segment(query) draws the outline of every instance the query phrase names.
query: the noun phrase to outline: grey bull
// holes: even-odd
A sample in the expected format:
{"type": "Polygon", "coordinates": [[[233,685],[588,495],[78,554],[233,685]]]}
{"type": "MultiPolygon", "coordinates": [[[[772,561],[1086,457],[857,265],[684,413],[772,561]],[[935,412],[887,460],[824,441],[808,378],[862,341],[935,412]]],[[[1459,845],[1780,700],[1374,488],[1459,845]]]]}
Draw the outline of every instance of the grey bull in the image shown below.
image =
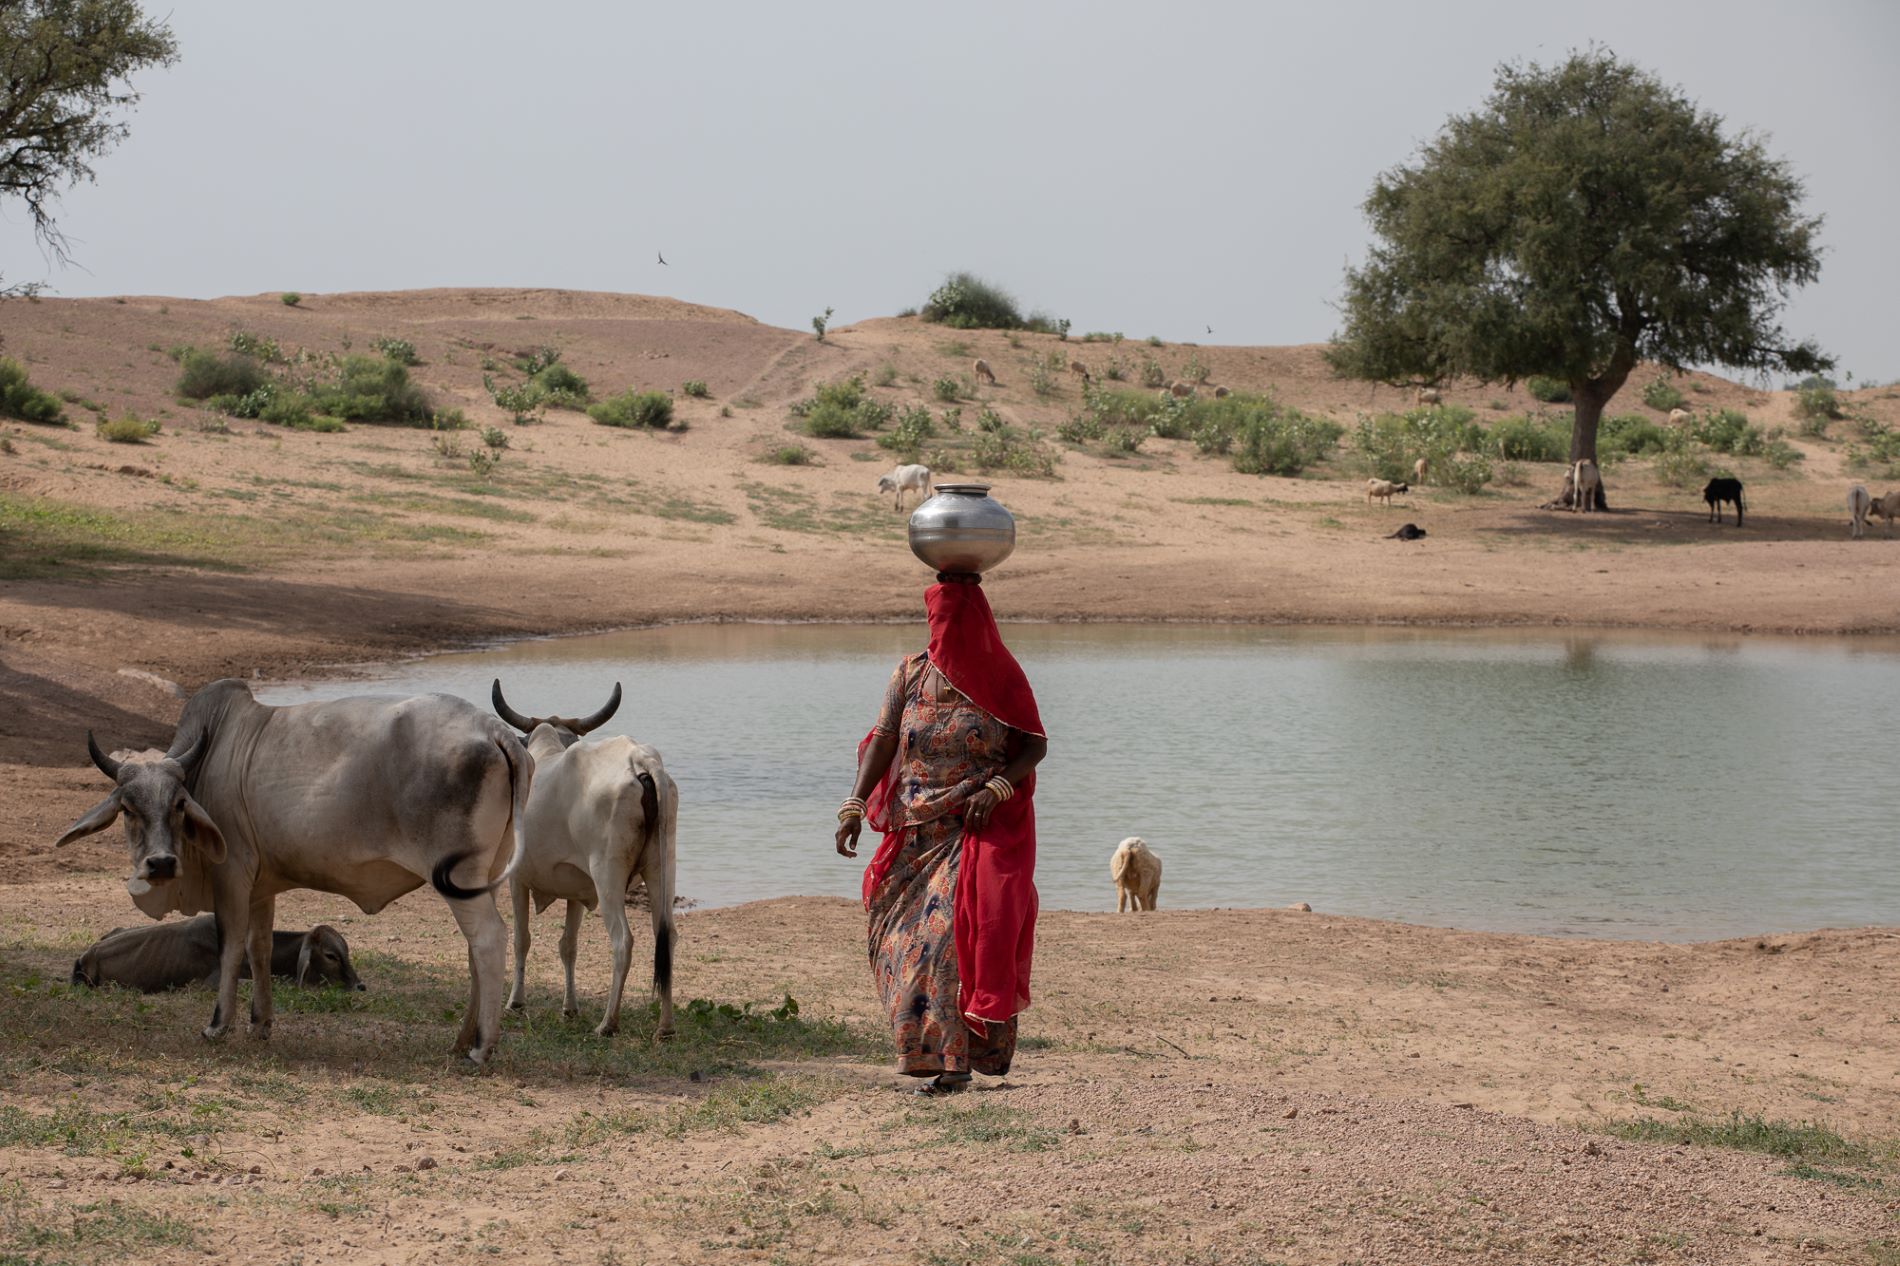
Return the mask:
{"type": "Polygon", "coordinates": [[[185,706],[170,751],[122,760],[104,756],[88,735],[93,762],[116,784],[112,793],[59,837],[60,846],[107,827],[123,813],[133,868],[127,891],[149,917],[213,910],[222,929],[217,1002],[204,1036],[218,1038],[233,1020],[240,961],[248,954],[252,978],[251,1023],[254,1036],[267,1037],[272,1023],[270,972],[275,896],[288,890],[311,889],[344,895],[369,914],[428,882],[445,898],[468,944],[471,996],[455,1048],[479,1064],[493,1052],[500,1026],[506,931],[492,892],[524,857],[523,825],[534,762],[510,728],[468,702],[449,696],[363,696],[278,707],[257,703],[244,682],[228,678],[203,687],[185,706]],[[514,854],[503,867],[510,831],[514,854]]]}
{"type": "MultiPolygon", "coordinates": [[[[218,982],[222,940],[215,916],[208,914],[189,919],[165,921],[154,925],[115,929],[89,947],[74,963],[71,983],[93,987],[113,984],[150,992],[218,982]]],[[[273,931],[271,972],[274,977],[313,987],[335,984],[358,992],[365,988],[353,968],[345,938],[333,927],[322,923],[304,932],[273,931]]],[[[248,957],[240,962],[240,975],[249,976],[248,957]]]]}

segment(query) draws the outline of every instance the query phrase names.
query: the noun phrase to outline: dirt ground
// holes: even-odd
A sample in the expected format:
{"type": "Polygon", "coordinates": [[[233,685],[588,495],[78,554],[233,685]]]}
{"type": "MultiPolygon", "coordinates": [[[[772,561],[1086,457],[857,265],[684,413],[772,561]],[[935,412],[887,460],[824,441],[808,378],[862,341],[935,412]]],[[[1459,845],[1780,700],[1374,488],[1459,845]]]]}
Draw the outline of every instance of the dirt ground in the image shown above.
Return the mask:
{"type": "MultiPolygon", "coordinates": [[[[1682,947],[1481,935],[1282,911],[1045,915],[1023,1054],[1007,1080],[941,1103],[900,1097],[880,1040],[854,907],[800,897],[685,915],[679,1039],[656,1045],[645,1012],[615,1040],[593,1037],[605,948],[589,923],[580,1020],[558,1018],[554,921],[538,928],[535,1002],[489,1071],[461,1074],[445,1055],[467,985],[453,922],[423,893],[372,919],[314,893],[284,900],[281,925],[329,919],[349,935],[370,992],[285,999],[271,1043],[199,1040],[210,997],[76,993],[63,984],[73,956],[103,930],[133,921],[115,834],[53,854],[49,842],[104,791],[82,754],[89,726],[110,746],[166,742],[184,690],[220,676],[283,677],[472,641],[676,620],[914,618],[925,573],[902,548],[902,518],[872,487],[890,455],[868,440],[808,440],[816,465],[767,465],[813,383],[862,371],[890,403],[934,402],[931,384],[983,355],[1002,381],[957,406],[1049,431],[1080,402],[1072,380],[1031,390],[1032,361],[1059,347],[1103,372],[1111,356],[1254,391],[1343,420],[1404,402],[1327,376],[1316,348],[1151,347],[949,332],[894,318],[836,331],[825,341],[673,300],[532,290],[195,300],[147,298],[7,304],[2,334],[38,384],[67,393],[80,430],[0,423],[0,956],[0,1261],[433,1262],[474,1256],[576,1261],[1265,1262],[1900,1262],[1900,932],[1887,927],[1682,947]],[[510,441],[492,475],[467,468],[474,434],[359,426],[337,435],[208,422],[172,396],[175,344],[218,345],[235,330],[330,354],[394,334],[416,343],[419,381],[510,441]],[[482,390],[483,364],[551,345],[601,393],[706,381],[709,397],[677,396],[684,432],[617,432],[564,409],[515,428],[482,390]],[[151,444],[111,445],[91,433],[93,410],[162,420],[151,444]]],[[[1427,487],[1393,508],[1369,507],[1346,460],[1296,480],[1245,476],[1177,441],[1150,440],[1132,457],[1065,447],[1054,480],[994,477],[1022,524],[1019,552],[989,583],[1005,618],[1618,626],[1845,635],[1895,631],[1900,542],[1847,539],[1845,425],[1837,424],[1791,473],[1746,461],[1748,526],[1707,524],[1698,489],[1666,486],[1646,461],[1610,470],[1611,515],[1542,512],[1558,468],[1530,465],[1479,498],[1427,487]],[[1414,545],[1382,538],[1406,520],[1431,532],[1414,545]]],[[[1691,405],[1743,408],[1761,424],[1792,426],[1789,397],[1692,374],[1691,405]]],[[[1487,420],[1536,407],[1520,390],[1456,384],[1445,394],[1487,420]]],[[[1864,414],[1900,422],[1900,392],[1854,394],[1864,414]]]]}

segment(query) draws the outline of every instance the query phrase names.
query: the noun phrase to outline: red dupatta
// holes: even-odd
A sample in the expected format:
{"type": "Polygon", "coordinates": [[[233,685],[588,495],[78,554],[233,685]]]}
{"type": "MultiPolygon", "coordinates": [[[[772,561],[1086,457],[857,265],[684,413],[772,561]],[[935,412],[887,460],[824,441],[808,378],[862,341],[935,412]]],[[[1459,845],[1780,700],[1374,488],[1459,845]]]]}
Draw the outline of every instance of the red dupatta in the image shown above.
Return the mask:
{"type": "MultiPolygon", "coordinates": [[[[1038,898],[1033,879],[1035,858],[1034,777],[1032,773],[1010,798],[997,806],[982,831],[965,830],[953,914],[959,978],[959,1008],[968,1023],[1003,1022],[1028,1007],[1030,973],[1038,898]]],[[[1022,669],[1003,642],[985,594],[977,583],[937,583],[925,592],[930,641],[927,657],[950,685],[986,713],[1010,728],[1046,738],[1032,690],[1022,669]]],[[[902,833],[890,831],[889,806],[894,784],[888,769],[867,801],[866,823],[884,833],[884,841],[864,872],[863,895],[867,907],[901,846],[902,833]]],[[[874,731],[859,746],[860,760],[874,737],[874,731]]]]}

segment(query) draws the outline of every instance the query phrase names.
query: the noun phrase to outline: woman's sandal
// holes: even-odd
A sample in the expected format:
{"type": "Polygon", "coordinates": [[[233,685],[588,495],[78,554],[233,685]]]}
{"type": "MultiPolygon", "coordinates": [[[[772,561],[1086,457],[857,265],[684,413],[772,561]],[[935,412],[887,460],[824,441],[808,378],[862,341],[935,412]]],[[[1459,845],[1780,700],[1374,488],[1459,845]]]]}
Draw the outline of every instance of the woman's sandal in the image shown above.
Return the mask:
{"type": "Polygon", "coordinates": [[[961,1092],[969,1086],[971,1081],[971,1073],[943,1073],[917,1086],[911,1093],[921,1097],[939,1097],[961,1092]]]}

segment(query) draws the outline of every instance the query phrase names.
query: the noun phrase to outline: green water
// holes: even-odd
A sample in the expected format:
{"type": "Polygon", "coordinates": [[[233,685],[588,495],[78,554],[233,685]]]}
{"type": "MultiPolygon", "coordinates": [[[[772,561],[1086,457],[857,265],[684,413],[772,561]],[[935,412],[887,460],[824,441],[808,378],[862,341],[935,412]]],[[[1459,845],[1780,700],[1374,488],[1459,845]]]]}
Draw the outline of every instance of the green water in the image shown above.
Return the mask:
{"type": "MultiPolygon", "coordinates": [[[[1165,860],[1162,906],[1276,906],[1306,900],[1318,910],[1471,928],[1604,936],[1696,939],[1828,926],[1900,923],[1900,876],[1892,834],[1900,809],[1884,706],[1900,697],[1900,649],[1894,643],[1400,630],[1008,625],[1004,632],[1035,686],[1052,743],[1038,795],[1039,883],[1045,908],[1112,909],[1108,856],[1123,836],[1142,835],[1165,860]]],[[[392,665],[377,683],[276,686],[259,694],[272,703],[349,693],[447,691],[487,704],[489,681],[499,675],[516,707],[541,714],[590,712],[620,680],[627,702],[602,733],[626,733],[658,747],[680,787],[679,890],[706,905],[790,894],[857,894],[860,866],[832,852],[833,815],[893,665],[925,636],[918,626],[691,626],[525,643],[392,665]]]]}

